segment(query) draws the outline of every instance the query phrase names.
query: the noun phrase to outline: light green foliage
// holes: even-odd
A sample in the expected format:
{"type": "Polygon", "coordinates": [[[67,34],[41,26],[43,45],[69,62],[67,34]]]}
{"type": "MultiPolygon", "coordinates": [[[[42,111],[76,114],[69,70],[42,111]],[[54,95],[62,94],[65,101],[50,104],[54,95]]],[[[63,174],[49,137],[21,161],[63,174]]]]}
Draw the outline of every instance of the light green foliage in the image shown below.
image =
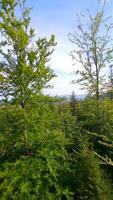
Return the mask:
{"type": "Polygon", "coordinates": [[[53,98],[42,94],[42,90],[47,86],[49,81],[54,75],[53,71],[48,66],[48,62],[55,46],[54,36],[51,36],[49,41],[45,38],[36,39],[34,31],[30,26],[30,20],[29,13],[30,9],[26,8],[24,0],[0,0],[0,36],[1,40],[0,45],[0,93],[2,100],[0,103],[0,189],[0,200],[7,200],[80,200],[84,199],[91,200],[111,200],[113,196],[111,193],[112,181],[110,184],[110,178],[112,179],[113,175],[112,171],[113,167],[113,139],[112,135],[113,127],[113,116],[112,101],[106,98],[98,101],[98,111],[97,108],[97,103],[93,97],[80,101],[76,101],[73,93],[70,103],[63,99],[53,98]],[[19,16],[16,15],[16,8],[20,11],[19,16]],[[108,175],[108,180],[102,175],[108,175]]]}
{"type": "Polygon", "coordinates": [[[2,163],[0,170],[1,170],[0,175],[1,186],[0,184],[1,199],[51,199],[61,199],[63,198],[71,200],[73,194],[68,188],[68,184],[66,184],[61,179],[68,171],[69,166],[68,162],[68,155],[66,149],[68,142],[64,134],[61,130],[61,124],[57,118],[57,114],[55,111],[54,100],[48,97],[44,96],[39,96],[32,99],[31,105],[28,105],[23,109],[10,104],[6,107],[2,106],[0,110],[2,118],[0,120],[1,126],[0,143],[1,141],[0,151],[1,157],[0,159],[2,163]]]}
{"type": "Polygon", "coordinates": [[[42,135],[38,134],[34,136],[31,132],[29,138],[27,150],[27,155],[23,155],[13,163],[9,163],[5,162],[2,166],[1,178],[2,182],[0,188],[2,196],[1,200],[2,199],[34,199],[59,199],[59,200],[64,196],[68,198],[66,199],[71,199],[71,194],[66,187],[63,187],[62,183],[59,182],[60,177],[58,176],[62,175],[62,174],[64,170],[64,165],[66,168],[66,159],[67,155],[66,154],[65,147],[66,141],[63,133],[61,132],[54,131],[52,132],[44,132],[46,133],[42,135]]]}
{"type": "Polygon", "coordinates": [[[47,86],[47,84],[51,79],[54,75],[53,71],[47,66],[47,62],[48,62],[53,51],[53,48],[55,45],[54,35],[53,34],[48,42],[46,38],[35,39],[34,30],[29,27],[30,25],[29,9],[25,8],[25,2],[21,3],[20,12],[21,10],[22,17],[18,18],[15,11],[19,4],[14,1],[6,0],[8,1],[0,1],[0,14],[1,20],[0,22],[1,26],[0,33],[1,31],[0,54],[2,58],[0,62],[0,94],[6,99],[13,98],[15,102],[19,104],[23,107],[29,102],[32,95],[40,93],[43,88],[47,86]]]}
{"type": "Polygon", "coordinates": [[[0,1],[0,30],[1,34],[0,53],[1,57],[0,64],[0,94],[5,101],[0,107],[0,152],[1,156],[0,159],[1,163],[0,172],[0,199],[45,199],[51,200],[54,199],[71,199],[72,194],[68,189],[67,185],[60,182],[60,177],[64,171],[67,172],[67,153],[64,147],[68,144],[64,134],[57,125],[59,124],[54,104],[54,99],[41,95],[42,89],[47,88],[48,83],[54,75],[53,71],[49,68],[47,64],[53,51],[53,47],[55,46],[54,36],[52,36],[48,42],[46,38],[40,38],[35,41],[34,30],[29,27],[30,23],[29,11],[31,11],[25,7],[25,1],[5,0],[0,1]],[[16,16],[16,11],[17,7],[20,11],[20,17],[16,16]]]}
{"type": "Polygon", "coordinates": [[[103,68],[104,68],[110,65],[110,62],[112,65],[112,50],[113,52],[112,44],[112,40],[111,36],[112,30],[112,24],[109,20],[110,18],[105,16],[105,7],[106,3],[104,1],[101,8],[99,7],[96,12],[95,15],[90,14],[90,12],[88,12],[88,17],[83,14],[77,15],[77,20],[76,18],[77,24],[76,29],[71,33],[69,34],[69,38],[75,47],[70,53],[74,62],[76,68],[75,69],[75,80],[72,82],[74,83],[78,82],[82,89],[85,89],[91,95],[95,95],[98,102],[99,97],[103,91],[105,91],[106,78],[107,78],[104,72],[103,68]]]}

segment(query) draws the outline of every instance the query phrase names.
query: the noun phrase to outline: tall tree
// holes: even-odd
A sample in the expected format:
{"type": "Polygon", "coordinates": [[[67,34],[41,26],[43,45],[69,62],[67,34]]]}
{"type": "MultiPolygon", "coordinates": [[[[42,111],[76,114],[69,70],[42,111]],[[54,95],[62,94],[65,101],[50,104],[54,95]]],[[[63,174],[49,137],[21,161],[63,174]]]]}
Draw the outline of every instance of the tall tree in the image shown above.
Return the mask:
{"type": "Polygon", "coordinates": [[[103,68],[105,68],[110,62],[111,64],[111,54],[113,49],[111,43],[110,31],[112,30],[112,25],[109,18],[104,18],[105,12],[104,13],[105,6],[105,2],[102,8],[103,9],[97,10],[97,11],[95,16],[90,16],[92,15],[88,14],[88,18],[86,20],[84,15],[77,15],[77,20],[78,24],[77,27],[77,31],[74,32],[69,34],[69,38],[72,43],[73,43],[75,47],[73,51],[71,51],[71,55],[75,62],[75,65],[79,67],[76,70],[76,75],[78,75],[78,77],[77,82],[81,85],[83,89],[87,89],[89,93],[95,95],[98,103],[100,94],[105,88],[105,75],[103,72],[103,68]],[[84,21],[85,18],[85,23],[84,21]]]}
{"type": "Polygon", "coordinates": [[[77,101],[74,91],[73,91],[71,96],[70,99],[70,107],[72,115],[75,116],[76,115],[77,107],[77,101]]]}
{"type": "Polygon", "coordinates": [[[48,199],[46,200],[55,199],[71,199],[72,194],[70,194],[67,186],[60,181],[60,178],[67,167],[66,160],[67,154],[65,147],[67,141],[63,132],[58,127],[54,125],[58,119],[54,112],[53,106],[51,106],[51,99],[48,103],[42,103],[47,99],[40,95],[37,102],[37,94],[41,93],[42,89],[46,87],[51,79],[54,75],[53,71],[46,66],[53,51],[53,47],[55,46],[54,36],[52,36],[48,42],[45,38],[40,38],[35,41],[34,30],[29,27],[30,23],[29,12],[30,10],[25,7],[25,0],[0,0],[0,31],[1,35],[0,48],[0,95],[7,101],[12,100],[14,104],[6,104],[8,110],[4,109],[4,105],[0,107],[0,161],[2,161],[0,168],[0,199],[17,199],[15,200],[24,199],[48,199]],[[21,12],[17,13],[18,9],[21,9],[21,12]],[[22,16],[20,16],[22,12],[22,16]]]}
{"type": "Polygon", "coordinates": [[[47,62],[49,61],[49,57],[52,53],[55,45],[55,39],[53,34],[48,42],[46,38],[40,38],[34,42],[35,38],[34,29],[30,28],[30,19],[29,15],[30,9],[26,8],[24,0],[0,0],[0,34],[1,32],[0,39],[0,95],[7,100],[11,99],[15,100],[16,103],[20,104],[23,109],[28,101],[29,102],[30,97],[35,94],[39,94],[42,89],[47,86],[47,84],[51,79],[54,75],[53,71],[47,66],[47,62]],[[18,13],[16,12],[17,8],[21,9],[21,17],[18,17],[18,13]]]}

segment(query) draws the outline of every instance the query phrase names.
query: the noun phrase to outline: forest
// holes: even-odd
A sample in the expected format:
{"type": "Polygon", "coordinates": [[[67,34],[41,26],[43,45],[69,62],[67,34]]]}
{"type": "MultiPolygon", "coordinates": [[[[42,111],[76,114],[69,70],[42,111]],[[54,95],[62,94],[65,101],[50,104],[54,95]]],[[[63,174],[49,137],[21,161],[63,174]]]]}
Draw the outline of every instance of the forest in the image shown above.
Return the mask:
{"type": "Polygon", "coordinates": [[[69,53],[76,67],[74,74],[75,78],[72,82],[72,84],[78,85],[88,93],[80,101],[73,91],[69,99],[62,97],[48,95],[43,92],[44,89],[50,87],[49,83],[56,75],[49,65],[50,60],[57,43],[55,35],[51,35],[49,39],[44,37],[37,37],[33,28],[31,28],[31,19],[30,14],[31,8],[27,7],[27,1],[21,0],[0,0],[0,200],[113,200],[113,37],[113,19],[105,15],[106,1],[101,4],[95,15],[91,15],[89,10],[86,23],[84,14],[77,14],[77,21],[78,24],[76,30],[69,33],[69,40],[75,48],[69,53]]]}

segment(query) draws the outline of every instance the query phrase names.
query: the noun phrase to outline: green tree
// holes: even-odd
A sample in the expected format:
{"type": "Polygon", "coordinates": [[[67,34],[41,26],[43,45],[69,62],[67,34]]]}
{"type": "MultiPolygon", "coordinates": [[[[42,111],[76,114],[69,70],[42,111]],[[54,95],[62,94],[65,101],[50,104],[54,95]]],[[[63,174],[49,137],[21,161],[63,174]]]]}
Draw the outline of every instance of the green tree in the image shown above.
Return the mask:
{"type": "Polygon", "coordinates": [[[53,51],[53,48],[55,45],[54,35],[53,34],[48,42],[46,38],[40,38],[37,40],[35,40],[35,36],[34,29],[30,28],[30,20],[29,13],[30,9],[26,8],[25,1],[7,0],[2,0],[0,3],[0,32],[1,34],[0,51],[0,95],[7,101],[10,99],[12,99],[23,108],[29,101],[31,96],[35,94],[39,94],[44,87],[47,87],[48,83],[54,75],[53,71],[46,65],[53,51]],[[19,7],[21,14],[21,18],[17,17],[16,10],[17,7],[19,7]]]}
{"type": "Polygon", "coordinates": [[[64,146],[68,143],[63,132],[57,126],[57,116],[54,110],[51,99],[41,94],[43,89],[48,86],[48,83],[54,75],[53,71],[48,66],[47,62],[48,62],[53,51],[53,47],[55,46],[54,36],[52,36],[48,42],[46,38],[40,38],[35,42],[34,30],[30,26],[29,10],[25,5],[25,1],[11,0],[2,0],[0,3],[0,31],[1,35],[0,52],[0,95],[5,101],[0,107],[0,159],[1,163],[0,170],[0,199],[7,199],[5,200],[14,199],[49,199],[47,200],[56,199],[71,199],[72,193],[70,193],[67,186],[60,181],[60,177],[67,167],[67,153],[64,146]],[[18,16],[16,11],[19,9],[21,17],[18,16]]]}
{"type": "Polygon", "coordinates": [[[111,184],[108,179],[107,181],[105,178],[100,167],[98,160],[97,160],[93,151],[91,148],[90,143],[88,143],[87,138],[88,140],[87,136],[79,133],[77,137],[76,136],[77,142],[74,152],[73,151],[72,168],[71,172],[72,174],[72,187],[74,191],[74,198],[78,200],[90,200],[88,199],[95,200],[101,200],[112,199],[112,193],[111,184]]]}
{"type": "Polygon", "coordinates": [[[72,58],[74,61],[76,66],[78,66],[76,70],[76,75],[78,75],[77,81],[82,87],[82,89],[86,89],[89,93],[95,95],[97,102],[97,109],[98,107],[98,102],[100,94],[102,93],[105,88],[105,75],[103,72],[103,68],[104,68],[111,63],[112,59],[111,54],[113,49],[112,47],[111,40],[111,36],[110,34],[112,29],[112,25],[109,20],[109,18],[105,18],[105,14],[104,10],[106,5],[105,2],[102,8],[102,9],[98,10],[94,16],[90,15],[90,13],[86,20],[84,15],[82,14],[77,16],[77,31],[73,31],[75,32],[69,34],[69,38],[72,43],[74,44],[75,48],[71,53],[72,58]]]}
{"type": "Polygon", "coordinates": [[[71,113],[74,117],[77,113],[77,101],[74,91],[73,91],[71,96],[70,99],[70,103],[69,101],[71,113]]]}

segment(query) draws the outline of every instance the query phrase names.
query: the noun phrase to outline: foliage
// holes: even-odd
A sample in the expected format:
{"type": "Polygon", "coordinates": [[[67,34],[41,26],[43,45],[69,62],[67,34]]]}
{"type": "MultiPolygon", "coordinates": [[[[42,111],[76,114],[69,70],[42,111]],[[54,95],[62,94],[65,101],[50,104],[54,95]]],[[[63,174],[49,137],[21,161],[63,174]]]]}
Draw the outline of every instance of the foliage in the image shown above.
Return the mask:
{"type": "MultiPolygon", "coordinates": [[[[101,94],[105,89],[106,77],[103,71],[103,67],[104,68],[112,63],[112,38],[111,40],[112,24],[109,20],[109,17],[105,17],[105,13],[104,11],[105,7],[105,3],[99,11],[99,8],[94,16],[92,16],[89,12],[87,17],[86,18],[84,14],[78,15],[77,16],[77,31],[73,31],[73,33],[70,33],[69,36],[70,41],[74,44],[74,50],[72,50],[70,54],[71,54],[73,60],[76,67],[75,71],[75,75],[78,76],[77,81],[82,87],[80,88],[85,89],[89,92],[90,95],[95,95],[98,102],[99,97],[101,94]]],[[[72,82],[75,84],[76,80],[72,82]]]]}
{"type": "MultiPolygon", "coordinates": [[[[104,95],[98,100],[98,110],[95,96],[90,96],[81,101],[77,101],[73,92],[70,102],[62,98],[52,97],[42,94],[43,89],[47,86],[54,75],[53,71],[48,66],[48,62],[55,46],[54,36],[51,36],[49,41],[45,38],[40,38],[35,41],[34,31],[30,26],[30,20],[29,13],[30,9],[26,8],[24,0],[20,1],[12,0],[0,0],[0,31],[1,35],[0,52],[0,93],[2,100],[0,103],[0,191],[0,200],[27,200],[31,199],[36,200],[83,200],[81,199],[102,200],[113,199],[113,180],[113,138],[112,134],[113,130],[113,100],[104,95]],[[16,11],[17,7],[21,11],[19,17],[16,11]]],[[[94,38],[93,43],[100,41],[98,48],[87,51],[93,55],[102,57],[97,66],[101,69],[107,61],[103,62],[106,50],[103,55],[103,50],[98,53],[98,49],[107,39],[107,35],[106,38],[94,38]],[[102,66],[99,65],[102,60],[102,66]]],[[[93,33],[96,34],[103,18],[103,13],[99,11],[94,19],[90,17],[92,28],[96,28],[93,33]]],[[[86,32],[82,32],[86,39],[90,37],[86,32]]],[[[87,39],[83,46],[89,44],[87,39]]],[[[86,68],[86,74],[90,68],[86,68]]],[[[94,82],[97,81],[94,74],[94,82]]],[[[92,57],[94,64],[96,60],[92,57]]],[[[107,53],[112,53],[108,49],[107,53]]],[[[110,58],[108,54],[106,59],[110,58]]],[[[78,28],[82,31],[81,27],[78,28]]]]}
{"type": "Polygon", "coordinates": [[[70,98],[70,109],[73,116],[77,115],[77,99],[73,90],[71,97],[70,98]]]}
{"type": "Polygon", "coordinates": [[[30,101],[30,97],[41,92],[42,89],[47,86],[48,83],[54,75],[53,71],[48,67],[47,68],[47,63],[53,51],[53,47],[55,46],[55,39],[53,34],[48,42],[46,38],[40,38],[33,43],[34,38],[35,40],[34,29],[30,28],[30,24],[29,9],[25,7],[25,2],[22,3],[21,1],[16,2],[15,0],[9,1],[11,0],[5,0],[7,1],[2,0],[0,3],[0,25],[1,41],[0,45],[1,47],[0,54],[1,58],[0,65],[0,92],[1,96],[5,98],[5,100],[9,101],[9,98],[14,99],[15,103],[19,104],[23,107],[30,101]],[[20,4],[20,9],[22,16],[21,18],[17,18],[15,10],[20,4]]]}
{"type": "Polygon", "coordinates": [[[75,195],[76,199],[90,199],[94,200],[105,199],[112,199],[112,193],[111,193],[108,181],[107,182],[108,185],[106,185],[106,182],[99,167],[98,161],[95,158],[95,156],[93,152],[86,147],[84,147],[79,153],[79,154],[75,156],[75,161],[74,163],[76,167],[75,170],[75,195]]]}

